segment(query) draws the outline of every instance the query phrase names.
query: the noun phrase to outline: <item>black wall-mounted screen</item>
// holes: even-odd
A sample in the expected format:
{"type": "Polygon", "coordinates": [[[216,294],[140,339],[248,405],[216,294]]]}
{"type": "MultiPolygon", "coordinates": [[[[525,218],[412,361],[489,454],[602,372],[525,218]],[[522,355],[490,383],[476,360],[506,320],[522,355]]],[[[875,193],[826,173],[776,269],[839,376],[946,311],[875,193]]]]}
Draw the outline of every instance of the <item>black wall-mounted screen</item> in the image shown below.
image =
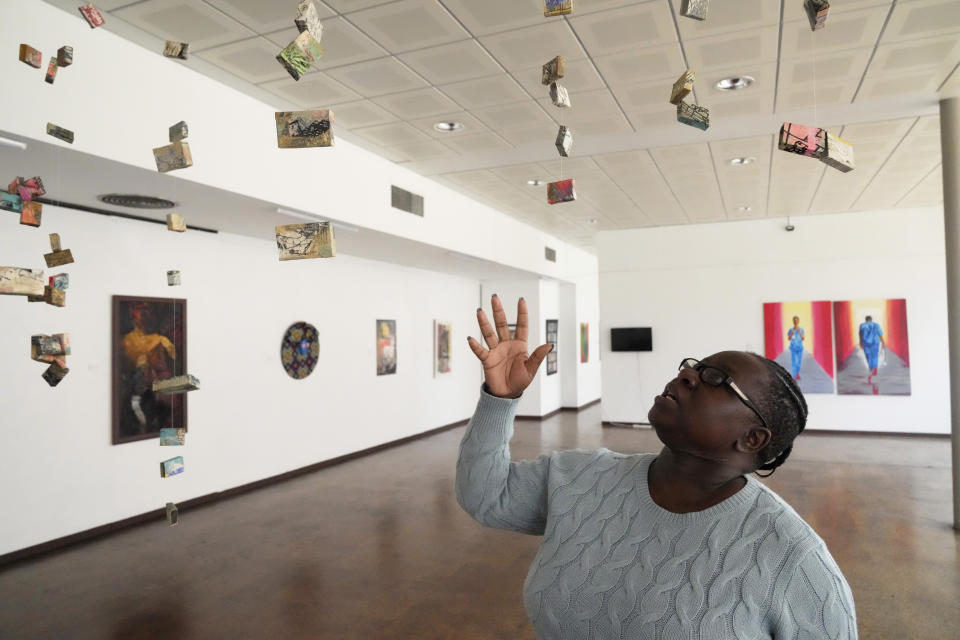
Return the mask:
{"type": "Polygon", "coordinates": [[[615,328],[611,329],[611,350],[615,352],[619,351],[634,352],[652,351],[652,329],[648,327],[646,328],[615,328]]]}

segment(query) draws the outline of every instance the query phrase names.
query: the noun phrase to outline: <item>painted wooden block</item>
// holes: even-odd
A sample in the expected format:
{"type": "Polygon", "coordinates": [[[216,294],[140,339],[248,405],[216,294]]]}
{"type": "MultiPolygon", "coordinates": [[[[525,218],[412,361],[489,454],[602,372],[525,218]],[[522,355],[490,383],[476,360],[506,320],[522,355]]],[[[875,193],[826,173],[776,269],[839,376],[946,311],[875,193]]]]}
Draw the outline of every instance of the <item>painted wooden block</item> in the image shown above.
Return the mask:
{"type": "Polygon", "coordinates": [[[74,132],[47,122],[46,129],[47,134],[68,143],[73,144],[75,137],[74,132]]]}
{"type": "Polygon", "coordinates": [[[42,218],[42,204],[34,201],[28,201],[23,203],[22,210],[20,216],[20,224],[25,226],[40,227],[42,218]]]}
{"type": "Polygon", "coordinates": [[[278,54],[277,59],[281,64],[295,80],[299,80],[309,69],[311,65],[320,59],[325,50],[309,31],[304,31],[284,49],[278,54]]]}
{"type": "Polygon", "coordinates": [[[49,285],[57,289],[65,291],[69,288],[69,274],[65,273],[61,273],[49,277],[49,285]]]}
{"type": "Polygon", "coordinates": [[[702,21],[707,19],[707,16],[709,8],[709,0],[681,0],[681,7],[680,12],[682,16],[702,21]]]}
{"type": "Polygon", "coordinates": [[[181,121],[169,127],[169,142],[173,143],[181,141],[187,138],[189,132],[187,123],[185,121],[181,121]]]}
{"type": "Polygon", "coordinates": [[[575,179],[568,179],[548,184],[547,195],[548,204],[555,204],[575,201],[577,197],[575,189],[575,179]]]}
{"type": "Polygon", "coordinates": [[[671,92],[670,101],[671,104],[677,105],[681,102],[692,92],[696,74],[694,71],[687,69],[674,84],[671,92]]]}
{"type": "Polygon", "coordinates": [[[790,123],[784,123],[781,128],[778,141],[778,148],[783,151],[820,159],[827,153],[826,131],[820,128],[790,123]]]}
{"type": "Polygon", "coordinates": [[[564,126],[560,126],[560,127],[556,141],[556,146],[560,155],[563,157],[568,157],[573,143],[573,138],[572,133],[568,127],[564,126]]]}
{"type": "Polygon", "coordinates": [[[161,428],[159,435],[159,446],[185,446],[185,440],[186,430],[182,428],[161,428]]]}
{"type": "Polygon", "coordinates": [[[161,477],[169,477],[180,474],[184,472],[184,460],[182,455],[160,463],[161,477]]]}
{"type": "Polygon", "coordinates": [[[277,245],[280,261],[336,257],[336,247],[334,231],[330,222],[317,222],[301,224],[284,225],[275,227],[277,245]]]}
{"type": "Polygon", "coordinates": [[[198,379],[191,375],[187,374],[169,378],[169,379],[154,381],[152,387],[153,392],[162,395],[173,395],[198,390],[200,383],[198,379]]]}
{"type": "Polygon", "coordinates": [[[16,213],[21,213],[23,208],[24,203],[22,198],[19,194],[4,192],[0,192],[0,210],[16,213]]]}
{"type": "Polygon", "coordinates": [[[571,108],[571,102],[568,90],[563,86],[558,83],[552,83],[550,86],[550,96],[554,105],[560,108],[571,108]]]}
{"type": "Polygon", "coordinates": [[[284,148],[330,147],[334,145],[332,126],[334,119],[334,112],[329,109],[288,112],[276,112],[275,116],[277,132],[278,148],[284,148]]]}
{"type": "Polygon", "coordinates": [[[19,60],[34,68],[40,68],[42,64],[42,52],[26,44],[21,43],[19,50],[19,60]]]}
{"type": "Polygon", "coordinates": [[[318,43],[322,40],[322,36],[323,26],[320,20],[319,14],[313,0],[302,0],[298,7],[298,13],[295,19],[295,25],[301,33],[305,32],[309,32],[318,43]]]}
{"type": "Polygon", "coordinates": [[[563,56],[558,56],[543,65],[541,83],[546,86],[554,83],[565,76],[565,60],[563,56]]]}
{"type": "Polygon", "coordinates": [[[178,507],[173,503],[171,502],[166,504],[165,508],[166,516],[167,521],[169,526],[174,526],[178,524],[178,507]]]}
{"type": "Polygon", "coordinates": [[[188,50],[189,44],[187,43],[166,40],[163,54],[165,57],[176,58],[184,60],[188,60],[188,50]]]}
{"type": "Polygon", "coordinates": [[[169,270],[167,273],[168,286],[181,286],[181,275],[180,271],[176,270],[169,270]]]}
{"type": "Polygon", "coordinates": [[[69,373],[69,369],[56,362],[52,362],[42,375],[43,379],[47,382],[50,387],[56,387],[63,379],[69,373]]]}
{"type": "Polygon", "coordinates": [[[573,4],[572,0],[545,0],[544,17],[550,17],[564,15],[572,13],[573,4]]]}
{"type": "Polygon", "coordinates": [[[175,170],[187,168],[192,166],[192,158],[189,145],[186,141],[179,141],[165,146],[153,149],[158,172],[165,173],[175,170]]]}
{"type": "Polygon", "coordinates": [[[704,131],[709,128],[709,110],[705,107],[680,101],[677,107],[677,121],[704,131]]]}
{"type": "Polygon", "coordinates": [[[55,288],[46,284],[43,299],[43,301],[52,306],[62,307],[66,307],[66,292],[55,288]]]}
{"type": "Polygon", "coordinates": [[[51,57],[50,59],[45,77],[45,81],[50,84],[53,84],[56,78],[57,70],[58,70],[57,59],[56,57],[51,57]]]}
{"type": "Polygon", "coordinates": [[[68,355],[65,351],[61,338],[64,334],[57,336],[51,336],[43,334],[39,334],[31,336],[31,354],[46,356],[63,356],[68,355]]]}
{"type": "Polygon", "coordinates": [[[49,235],[52,252],[48,254],[44,254],[44,258],[48,267],[61,266],[65,264],[69,264],[74,262],[72,254],[70,250],[62,250],[60,237],[56,232],[49,235]]]}
{"type": "Polygon", "coordinates": [[[828,0],[804,0],[804,8],[813,31],[821,29],[825,26],[830,6],[828,0]]]}
{"type": "Polygon", "coordinates": [[[0,266],[0,295],[42,296],[44,292],[44,286],[43,270],[35,271],[30,269],[15,267],[6,267],[0,266]]]}
{"type": "Polygon", "coordinates": [[[30,201],[37,197],[41,197],[47,194],[41,178],[37,176],[27,179],[18,176],[10,184],[7,191],[12,194],[17,194],[25,201],[30,201]]]}
{"type": "Polygon", "coordinates": [[[79,10],[92,29],[103,25],[105,21],[100,11],[91,3],[88,3],[78,8],[79,10]]]}
{"type": "Polygon", "coordinates": [[[169,213],[166,217],[167,228],[169,231],[180,232],[184,232],[187,230],[184,216],[174,213],[169,213]]]}
{"type": "Polygon", "coordinates": [[[73,47],[66,45],[57,50],[57,65],[60,67],[66,67],[72,65],[73,61],[73,47]]]}
{"type": "Polygon", "coordinates": [[[821,157],[821,161],[833,168],[845,173],[855,169],[854,147],[847,141],[827,132],[826,135],[826,154],[821,157]]]}

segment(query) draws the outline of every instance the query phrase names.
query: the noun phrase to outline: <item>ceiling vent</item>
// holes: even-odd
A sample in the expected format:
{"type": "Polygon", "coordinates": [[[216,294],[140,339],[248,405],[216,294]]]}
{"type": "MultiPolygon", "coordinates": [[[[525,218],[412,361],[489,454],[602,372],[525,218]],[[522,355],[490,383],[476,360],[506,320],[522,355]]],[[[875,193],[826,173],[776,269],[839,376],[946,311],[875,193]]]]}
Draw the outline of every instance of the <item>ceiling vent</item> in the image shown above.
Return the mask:
{"type": "Polygon", "coordinates": [[[545,259],[552,262],[556,263],[556,250],[549,247],[545,247],[545,259]]]}
{"type": "Polygon", "coordinates": [[[169,209],[176,206],[174,202],[164,199],[154,197],[131,194],[108,194],[98,196],[98,200],[104,203],[115,206],[138,209],[149,209],[153,210],[162,209],[169,209]]]}
{"type": "Polygon", "coordinates": [[[392,207],[423,217],[424,215],[424,198],[396,186],[392,186],[392,207]]]}

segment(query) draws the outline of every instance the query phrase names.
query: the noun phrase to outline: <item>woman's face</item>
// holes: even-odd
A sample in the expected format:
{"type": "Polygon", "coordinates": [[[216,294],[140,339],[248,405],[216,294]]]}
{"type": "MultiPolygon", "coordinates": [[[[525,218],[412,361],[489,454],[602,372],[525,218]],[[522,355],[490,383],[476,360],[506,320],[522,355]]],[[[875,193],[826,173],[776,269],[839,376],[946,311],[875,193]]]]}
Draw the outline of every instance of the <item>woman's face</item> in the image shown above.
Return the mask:
{"type": "MultiPolygon", "coordinates": [[[[675,451],[681,451],[708,458],[726,458],[733,454],[737,440],[752,428],[764,428],[759,419],[737,396],[728,385],[715,387],[702,382],[698,372],[692,369],[683,369],[667,383],[663,393],[657,395],[648,414],[648,419],[662,442],[675,451]]],[[[703,359],[702,364],[719,368],[728,374],[754,405],[765,391],[770,375],[760,359],[744,352],[727,351],[718,353],[703,359]]]]}
{"type": "Polygon", "coordinates": [[[799,317],[795,316],[793,318],[793,323],[795,327],[799,325],[799,317]]]}

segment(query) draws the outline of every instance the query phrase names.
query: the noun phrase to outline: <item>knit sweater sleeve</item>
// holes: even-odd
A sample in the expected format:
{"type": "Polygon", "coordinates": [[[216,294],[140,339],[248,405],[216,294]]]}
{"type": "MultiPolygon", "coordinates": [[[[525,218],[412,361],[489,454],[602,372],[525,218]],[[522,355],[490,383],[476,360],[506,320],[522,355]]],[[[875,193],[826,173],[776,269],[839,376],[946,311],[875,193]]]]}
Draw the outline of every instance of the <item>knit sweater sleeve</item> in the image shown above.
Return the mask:
{"type": "Polygon", "coordinates": [[[776,631],[775,638],[789,640],[810,638],[836,640],[856,640],[858,636],[854,602],[851,590],[841,571],[823,543],[806,553],[797,565],[786,587],[776,631]]]}
{"type": "Polygon", "coordinates": [[[482,391],[475,413],[468,425],[460,446],[456,472],[456,496],[461,507],[476,520],[485,526],[541,536],[545,529],[547,510],[547,480],[550,456],[544,455],[532,461],[510,462],[509,441],[512,435],[518,401],[499,398],[482,391]]]}

